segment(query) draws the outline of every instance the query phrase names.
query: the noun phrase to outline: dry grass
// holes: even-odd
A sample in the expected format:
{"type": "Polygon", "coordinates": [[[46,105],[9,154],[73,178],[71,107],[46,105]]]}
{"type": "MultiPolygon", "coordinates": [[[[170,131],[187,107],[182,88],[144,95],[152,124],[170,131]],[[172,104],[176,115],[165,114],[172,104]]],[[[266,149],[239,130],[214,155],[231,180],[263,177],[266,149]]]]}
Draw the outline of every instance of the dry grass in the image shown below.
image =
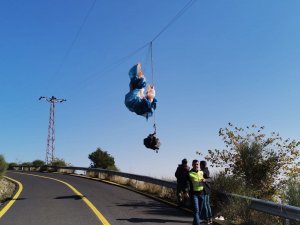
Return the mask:
{"type": "Polygon", "coordinates": [[[90,177],[97,178],[113,182],[119,184],[124,185],[128,187],[157,197],[174,202],[175,204],[176,200],[176,190],[174,190],[170,188],[162,187],[162,186],[131,179],[118,176],[109,175],[92,171],[86,172],[86,176],[90,177]]]}
{"type": "Polygon", "coordinates": [[[14,183],[4,178],[1,178],[0,181],[0,201],[1,203],[8,199],[9,198],[11,198],[13,196],[16,186],[14,183]]]}

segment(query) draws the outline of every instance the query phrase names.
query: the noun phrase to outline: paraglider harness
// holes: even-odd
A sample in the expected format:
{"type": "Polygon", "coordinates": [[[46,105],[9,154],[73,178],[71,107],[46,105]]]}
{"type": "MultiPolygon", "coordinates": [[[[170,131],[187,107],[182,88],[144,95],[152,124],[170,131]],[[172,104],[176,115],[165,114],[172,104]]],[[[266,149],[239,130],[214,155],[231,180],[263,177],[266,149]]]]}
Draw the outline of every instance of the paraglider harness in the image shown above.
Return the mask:
{"type": "Polygon", "coordinates": [[[156,151],[157,154],[158,152],[158,150],[161,144],[159,138],[156,137],[156,126],[154,123],[154,129],[155,129],[154,133],[148,135],[148,137],[144,139],[144,144],[146,148],[148,148],[152,149],[156,151]]]}
{"type": "Polygon", "coordinates": [[[144,139],[144,143],[145,147],[155,150],[156,150],[157,153],[158,151],[158,150],[161,144],[159,138],[156,137],[156,133],[155,132],[153,133],[148,135],[148,137],[144,139]]]}

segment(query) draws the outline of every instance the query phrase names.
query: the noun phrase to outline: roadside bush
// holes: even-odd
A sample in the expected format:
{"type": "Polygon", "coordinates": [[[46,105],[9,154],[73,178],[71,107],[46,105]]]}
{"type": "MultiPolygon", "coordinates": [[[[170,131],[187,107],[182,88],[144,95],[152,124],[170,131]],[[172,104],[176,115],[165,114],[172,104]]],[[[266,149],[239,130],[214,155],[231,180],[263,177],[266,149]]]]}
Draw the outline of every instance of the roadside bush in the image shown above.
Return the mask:
{"type": "Polygon", "coordinates": [[[251,191],[247,189],[246,185],[240,177],[232,175],[228,175],[225,173],[221,172],[214,176],[213,179],[212,187],[211,202],[215,216],[224,216],[226,220],[233,221],[242,222],[240,221],[245,221],[249,214],[249,210],[247,207],[247,202],[237,199],[233,198],[228,198],[224,193],[233,193],[248,196],[250,195],[251,191]]]}
{"type": "Polygon", "coordinates": [[[8,164],[8,169],[13,169],[14,166],[18,166],[18,164],[14,162],[12,162],[8,164]]]}
{"type": "Polygon", "coordinates": [[[68,163],[66,163],[64,159],[55,158],[50,164],[52,166],[65,167],[69,166],[68,163]]]}
{"type": "Polygon", "coordinates": [[[23,162],[22,164],[21,162],[21,166],[32,166],[32,162],[23,162]]]}
{"type": "Polygon", "coordinates": [[[45,162],[41,160],[37,160],[39,159],[35,160],[32,162],[32,166],[39,167],[46,165],[45,164],[45,162]]]}
{"type": "Polygon", "coordinates": [[[7,164],[5,160],[3,155],[0,155],[0,177],[1,179],[3,175],[4,175],[7,168],[7,164]]]}
{"type": "Polygon", "coordinates": [[[227,193],[232,193],[244,196],[253,196],[256,190],[251,190],[245,183],[242,178],[232,175],[227,175],[222,172],[213,177],[211,201],[213,209],[214,216],[224,216],[227,221],[233,224],[246,225],[276,225],[282,224],[282,219],[269,215],[258,212],[249,208],[250,200],[244,200],[234,197],[230,197],[224,194],[227,193]]]}
{"type": "Polygon", "coordinates": [[[300,207],[300,181],[294,180],[290,180],[287,186],[287,190],[286,194],[287,202],[288,204],[293,206],[300,207]]]}
{"type": "Polygon", "coordinates": [[[7,168],[7,164],[5,160],[3,155],[0,155],[0,178],[2,178],[2,177],[5,173],[7,168]]]}

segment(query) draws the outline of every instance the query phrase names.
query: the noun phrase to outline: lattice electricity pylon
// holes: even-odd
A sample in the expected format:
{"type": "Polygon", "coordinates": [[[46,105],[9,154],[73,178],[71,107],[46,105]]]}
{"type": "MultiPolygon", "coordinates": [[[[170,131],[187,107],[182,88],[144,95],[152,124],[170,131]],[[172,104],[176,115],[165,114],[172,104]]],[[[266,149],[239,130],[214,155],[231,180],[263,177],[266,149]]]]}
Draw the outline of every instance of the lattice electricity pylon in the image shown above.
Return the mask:
{"type": "Polygon", "coordinates": [[[54,160],[55,148],[55,116],[54,118],[55,112],[55,103],[61,103],[67,100],[65,99],[58,99],[53,96],[51,98],[42,96],[38,99],[40,100],[44,99],[48,102],[50,103],[50,113],[48,131],[47,144],[46,151],[46,155],[45,159],[46,165],[48,165],[54,160]]]}

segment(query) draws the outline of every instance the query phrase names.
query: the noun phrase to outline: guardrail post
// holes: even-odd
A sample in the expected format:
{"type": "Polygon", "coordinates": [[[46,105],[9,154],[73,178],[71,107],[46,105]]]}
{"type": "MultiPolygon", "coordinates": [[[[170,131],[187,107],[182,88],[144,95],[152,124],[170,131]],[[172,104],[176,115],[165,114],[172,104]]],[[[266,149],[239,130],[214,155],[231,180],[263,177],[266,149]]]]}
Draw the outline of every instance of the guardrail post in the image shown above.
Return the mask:
{"type": "Polygon", "coordinates": [[[290,225],[290,220],[289,219],[285,219],[284,225],[290,225]]]}

